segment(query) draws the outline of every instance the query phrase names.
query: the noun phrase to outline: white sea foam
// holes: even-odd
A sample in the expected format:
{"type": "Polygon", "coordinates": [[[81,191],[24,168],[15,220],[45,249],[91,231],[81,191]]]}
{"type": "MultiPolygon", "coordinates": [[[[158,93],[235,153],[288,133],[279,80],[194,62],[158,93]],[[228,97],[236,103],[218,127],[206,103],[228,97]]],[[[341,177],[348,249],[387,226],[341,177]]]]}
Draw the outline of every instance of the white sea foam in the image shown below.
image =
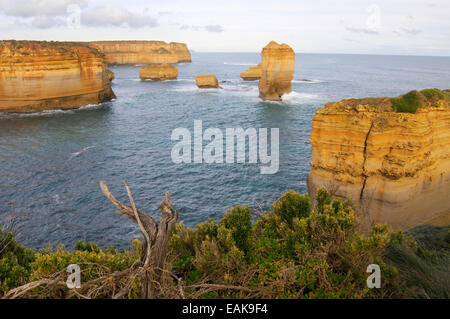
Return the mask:
{"type": "Polygon", "coordinates": [[[320,98],[318,95],[305,93],[301,93],[293,91],[293,92],[286,94],[285,94],[281,97],[282,101],[260,101],[263,103],[284,105],[288,104],[289,105],[301,105],[306,103],[310,103],[312,101],[317,100],[320,98]]]}
{"type": "Polygon", "coordinates": [[[315,100],[319,99],[319,96],[314,94],[305,93],[301,93],[293,91],[291,93],[285,94],[282,97],[282,101],[283,103],[292,104],[300,104],[311,101],[311,100],[315,100]]]}
{"type": "MultiPolygon", "coordinates": [[[[58,114],[71,114],[75,112],[76,111],[90,110],[97,109],[103,107],[103,103],[99,103],[101,104],[90,104],[74,109],[64,109],[46,110],[30,113],[4,113],[0,112],[0,119],[3,118],[12,118],[31,117],[35,117],[52,116],[58,114]]],[[[114,101],[117,99],[113,99],[110,101],[114,101]]]]}
{"type": "Polygon", "coordinates": [[[301,79],[297,80],[293,80],[292,83],[304,83],[309,84],[322,83],[325,81],[314,79],[301,79]]]}
{"type": "Polygon", "coordinates": [[[31,117],[52,116],[56,114],[64,113],[65,114],[70,114],[74,112],[74,110],[64,110],[58,109],[56,110],[46,110],[37,112],[29,113],[4,113],[0,112],[0,118],[14,118],[31,117]]]}
{"type": "Polygon", "coordinates": [[[95,146],[88,146],[90,147],[86,147],[82,149],[82,150],[78,152],[72,153],[68,160],[69,161],[74,158],[79,156],[88,150],[97,147],[95,146]]]}
{"type": "Polygon", "coordinates": [[[219,84],[223,89],[210,88],[206,88],[201,89],[196,86],[191,84],[189,85],[184,85],[173,89],[174,91],[179,92],[189,92],[204,93],[225,94],[229,94],[239,96],[258,96],[258,87],[249,85],[237,84],[239,82],[235,81],[234,82],[230,82],[220,83],[219,84]]]}
{"type": "Polygon", "coordinates": [[[255,66],[259,63],[242,62],[224,62],[225,65],[240,66],[255,66]]]}

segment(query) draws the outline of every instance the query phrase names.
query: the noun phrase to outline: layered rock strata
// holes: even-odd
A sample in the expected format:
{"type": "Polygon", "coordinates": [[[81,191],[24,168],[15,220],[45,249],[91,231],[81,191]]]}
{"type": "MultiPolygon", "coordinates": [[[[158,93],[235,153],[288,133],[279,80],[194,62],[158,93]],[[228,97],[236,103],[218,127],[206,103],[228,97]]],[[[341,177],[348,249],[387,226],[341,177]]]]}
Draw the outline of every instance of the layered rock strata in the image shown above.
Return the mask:
{"type": "Polygon", "coordinates": [[[219,85],[219,83],[217,77],[214,75],[200,75],[196,77],[196,85],[200,88],[221,88],[219,85]]]}
{"type": "Polygon", "coordinates": [[[263,49],[261,54],[262,58],[261,67],[261,78],[259,82],[259,86],[260,98],[264,100],[281,101],[282,95],[292,92],[291,82],[293,78],[295,66],[295,54],[292,48],[286,44],[279,44],[273,41],[272,41],[263,49]]]}
{"type": "Polygon", "coordinates": [[[0,112],[32,112],[56,109],[71,109],[90,104],[96,104],[110,100],[115,97],[110,85],[111,73],[107,68],[104,56],[100,51],[86,44],[78,43],[23,41],[0,41],[0,112]]]}
{"type": "Polygon", "coordinates": [[[241,73],[240,77],[245,81],[253,81],[260,80],[261,78],[262,72],[261,67],[261,63],[257,66],[255,66],[251,67],[247,70],[241,73]]]}
{"type": "Polygon", "coordinates": [[[164,63],[173,64],[184,62],[191,62],[191,55],[186,44],[173,42],[169,43],[158,41],[100,41],[89,43],[104,52],[107,64],[160,64],[164,63]]]}
{"type": "Polygon", "coordinates": [[[417,92],[408,95],[405,106],[411,111],[410,106],[415,105],[419,108],[413,113],[403,113],[395,110],[401,106],[398,102],[404,99],[376,98],[344,100],[339,102],[326,104],[324,108],[318,110],[313,120],[313,129],[311,134],[312,154],[311,170],[308,177],[308,191],[312,197],[320,187],[325,187],[338,197],[350,197],[358,207],[358,215],[362,224],[385,223],[396,229],[406,229],[426,223],[441,225],[450,224],[450,92],[441,91],[435,95],[425,94],[425,89],[424,94],[417,92]]]}
{"type": "Polygon", "coordinates": [[[149,79],[155,81],[159,81],[172,80],[177,79],[178,75],[178,69],[175,67],[171,65],[167,64],[160,64],[156,65],[151,65],[144,67],[140,69],[140,79],[145,80],[149,79]]]}

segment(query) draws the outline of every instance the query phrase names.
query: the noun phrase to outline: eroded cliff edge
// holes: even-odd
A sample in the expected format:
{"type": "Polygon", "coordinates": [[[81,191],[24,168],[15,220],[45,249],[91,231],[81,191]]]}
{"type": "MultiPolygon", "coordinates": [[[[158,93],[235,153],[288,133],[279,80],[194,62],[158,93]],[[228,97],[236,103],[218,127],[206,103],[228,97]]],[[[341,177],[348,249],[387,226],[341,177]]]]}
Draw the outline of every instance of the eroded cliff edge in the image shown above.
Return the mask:
{"type": "Polygon", "coordinates": [[[106,62],[109,64],[163,64],[161,63],[174,64],[184,62],[191,62],[191,55],[186,44],[173,42],[169,43],[161,41],[99,41],[89,43],[99,49],[106,54],[106,62]]]}
{"type": "Polygon", "coordinates": [[[397,99],[379,98],[355,99],[326,104],[324,108],[318,110],[313,120],[313,128],[311,136],[312,152],[311,170],[308,179],[308,191],[313,196],[321,186],[330,189],[336,196],[349,197],[358,207],[358,214],[363,225],[374,223],[385,223],[396,229],[405,229],[424,224],[446,225],[450,223],[450,91],[425,90],[421,92],[413,91],[397,99]]]}
{"type": "Polygon", "coordinates": [[[0,41],[0,112],[32,112],[56,109],[71,109],[90,104],[96,104],[110,100],[115,97],[111,88],[110,77],[105,61],[104,55],[96,49],[86,44],[78,43],[56,42],[20,41],[0,41]]]}

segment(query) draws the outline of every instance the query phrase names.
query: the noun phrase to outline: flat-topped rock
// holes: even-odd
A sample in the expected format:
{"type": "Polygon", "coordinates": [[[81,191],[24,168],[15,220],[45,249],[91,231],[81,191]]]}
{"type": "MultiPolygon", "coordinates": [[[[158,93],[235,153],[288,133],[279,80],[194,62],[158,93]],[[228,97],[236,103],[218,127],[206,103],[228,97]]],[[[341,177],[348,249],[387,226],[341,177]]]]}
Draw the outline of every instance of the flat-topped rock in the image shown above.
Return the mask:
{"type": "Polygon", "coordinates": [[[159,81],[172,80],[177,79],[178,75],[178,69],[170,64],[155,64],[153,65],[149,65],[140,69],[140,79],[145,80],[149,79],[155,81],[159,81]]]}
{"type": "Polygon", "coordinates": [[[264,100],[280,101],[283,95],[292,92],[291,82],[293,78],[295,66],[295,53],[289,45],[285,44],[279,44],[273,41],[272,41],[263,49],[261,54],[262,58],[261,67],[261,78],[259,82],[259,86],[260,98],[264,100]]]}
{"type": "Polygon", "coordinates": [[[219,85],[219,83],[217,77],[214,75],[200,75],[196,77],[196,83],[199,88],[221,88],[219,85]]]}
{"type": "Polygon", "coordinates": [[[241,73],[241,78],[245,81],[253,81],[260,80],[261,78],[262,73],[261,68],[261,63],[257,66],[253,66],[251,67],[247,70],[241,73]]]}

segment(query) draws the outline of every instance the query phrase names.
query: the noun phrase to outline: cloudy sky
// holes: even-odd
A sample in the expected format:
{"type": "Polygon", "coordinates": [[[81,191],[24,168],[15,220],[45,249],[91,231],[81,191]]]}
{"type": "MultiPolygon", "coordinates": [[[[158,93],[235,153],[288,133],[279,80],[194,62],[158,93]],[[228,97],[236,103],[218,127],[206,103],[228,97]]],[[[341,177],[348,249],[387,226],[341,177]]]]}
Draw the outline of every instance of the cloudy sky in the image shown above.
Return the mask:
{"type": "Polygon", "coordinates": [[[197,51],[236,52],[257,52],[271,40],[288,43],[298,52],[325,53],[401,54],[424,55],[450,55],[450,0],[383,0],[377,1],[351,0],[280,0],[276,1],[254,0],[126,0],[0,0],[0,39],[66,40],[70,41],[111,40],[157,40],[187,42],[189,48],[197,51]]]}

